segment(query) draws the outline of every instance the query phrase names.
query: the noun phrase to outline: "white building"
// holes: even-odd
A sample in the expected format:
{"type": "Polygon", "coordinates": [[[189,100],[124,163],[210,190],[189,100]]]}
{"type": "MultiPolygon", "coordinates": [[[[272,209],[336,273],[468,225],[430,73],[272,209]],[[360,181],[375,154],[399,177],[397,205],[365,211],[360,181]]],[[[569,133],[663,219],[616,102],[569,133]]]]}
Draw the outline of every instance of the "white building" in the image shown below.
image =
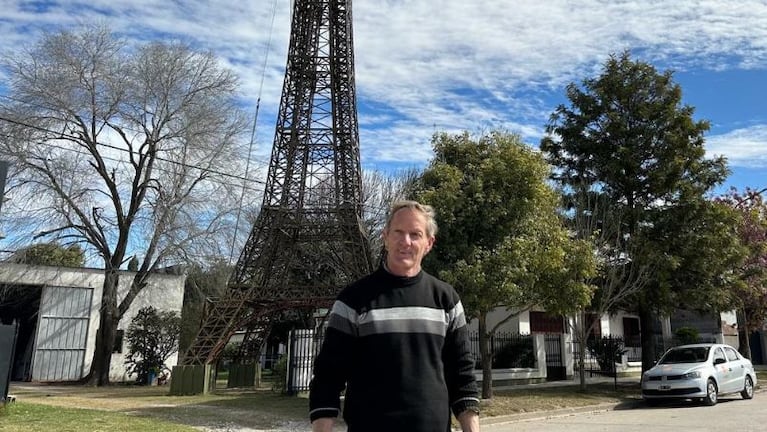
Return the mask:
{"type": "MultiPolygon", "coordinates": [[[[19,327],[12,372],[12,379],[48,382],[57,381],[76,381],[87,375],[90,370],[95,346],[96,333],[99,325],[104,273],[101,269],[36,266],[0,262],[0,289],[10,288],[19,301],[10,307],[0,308],[0,321],[19,321],[19,327]]],[[[118,330],[126,330],[138,311],[143,307],[152,306],[161,311],[181,312],[183,300],[185,276],[181,275],[156,273],[151,276],[148,284],[135,299],[118,324],[118,330]]],[[[119,336],[111,358],[110,381],[124,381],[136,379],[127,376],[124,363],[127,352],[126,345],[119,336]]],[[[118,299],[122,299],[126,294],[135,273],[120,270],[118,299]]],[[[177,353],[166,362],[174,366],[177,362],[177,353]]]]}

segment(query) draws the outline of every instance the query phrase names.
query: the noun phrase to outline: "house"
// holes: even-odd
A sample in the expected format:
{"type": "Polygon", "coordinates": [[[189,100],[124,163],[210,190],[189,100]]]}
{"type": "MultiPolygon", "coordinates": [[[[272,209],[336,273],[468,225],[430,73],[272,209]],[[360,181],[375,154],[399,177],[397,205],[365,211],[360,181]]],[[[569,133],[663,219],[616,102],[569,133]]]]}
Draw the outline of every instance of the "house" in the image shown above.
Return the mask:
{"type": "MultiPolygon", "coordinates": [[[[523,382],[546,380],[568,379],[574,377],[578,346],[572,334],[574,318],[552,316],[540,310],[528,310],[516,313],[506,308],[500,307],[488,314],[487,323],[489,329],[504,320],[498,331],[533,335],[533,349],[537,359],[533,368],[521,368],[493,369],[494,386],[508,381],[523,382]]],[[[679,328],[687,327],[696,328],[701,341],[727,343],[738,348],[737,332],[731,330],[736,327],[735,312],[726,312],[716,315],[706,315],[677,309],[671,316],[660,318],[650,330],[657,341],[658,355],[662,354],[664,350],[675,344],[675,333],[679,328]]],[[[641,373],[641,334],[640,321],[637,315],[622,311],[597,317],[595,314],[586,314],[586,326],[598,320],[590,335],[595,337],[610,336],[622,337],[625,345],[625,351],[616,367],[616,373],[624,375],[637,375],[641,373]]],[[[478,329],[478,320],[474,319],[469,324],[469,334],[475,334],[478,329]]],[[[473,348],[477,357],[479,353],[478,348],[473,348]]]]}
{"type": "MultiPolygon", "coordinates": [[[[49,382],[76,381],[86,376],[90,370],[95,345],[96,333],[99,325],[104,273],[102,269],[57,267],[6,263],[0,264],[0,292],[5,292],[5,301],[0,307],[0,321],[7,324],[16,321],[19,325],[12,371],[12,380],[49,382]]],[[[180,313],[182,307],[185,275],[157,273],[151,275],[148,285],[135,299],[118,324],[118,335],[112,356],[109,376],[111,381],[128,381],[136,378],[127,375],[124,363],[127,353],[127,346],[122,336],[137,313],[143,307],[152,306],[161,311],[172,311],[180,313]]],[[[127,271],[119,271],[118,299],[123,299],[136,273],[127,271]]],[[[166,362],[169,366],[177,363],[177,353],[166,362]]]]}

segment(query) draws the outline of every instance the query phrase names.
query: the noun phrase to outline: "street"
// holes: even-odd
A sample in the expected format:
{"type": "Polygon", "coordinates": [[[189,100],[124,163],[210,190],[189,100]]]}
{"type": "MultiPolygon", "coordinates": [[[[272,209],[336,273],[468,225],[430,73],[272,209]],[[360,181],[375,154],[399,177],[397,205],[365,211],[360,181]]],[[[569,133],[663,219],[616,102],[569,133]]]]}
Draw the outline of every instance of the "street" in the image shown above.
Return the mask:
{"type": "Polygon", "coordinates": [[[641,404],[633,409],[618,410],[579,414],[547,419],[536,419],[518,422],[483,426],[483,432],[592,432],[609,431],[622,432],[671,431],[675,432],[728,431],[767,431],[767,393],[757,394],[753,400],[743,400],[738,396],[723,397],[714,407],[706,407],[692,402],[680,402],[651,407],[641,404]]]}

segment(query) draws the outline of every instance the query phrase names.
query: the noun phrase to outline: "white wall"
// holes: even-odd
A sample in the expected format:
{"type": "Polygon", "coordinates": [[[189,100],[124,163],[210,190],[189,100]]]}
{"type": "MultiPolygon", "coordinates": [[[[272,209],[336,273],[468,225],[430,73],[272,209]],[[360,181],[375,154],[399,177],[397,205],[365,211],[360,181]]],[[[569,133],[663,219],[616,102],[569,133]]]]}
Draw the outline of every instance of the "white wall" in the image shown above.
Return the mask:
{"type": "MultiPolygon", "coordinates": [[[[530,334],[529,312],[525,311],[516,315],[505,322],[502,325],[497,331],[525,334],[530,334]]],[[[508,308],[499,307],[488,313],[487,320],[488,329],[491,329],[501,321],[505,319],[512,313],[508,308]]],[[[478,331],[478,319],[472,319],[468,324],[468,331],[478,331]]]]}
{"type": "MultiPolygon", "coordinates": [[[[160,311],[176,312],[180,317],[183,301],[185,276],[165,274],[152,274],[147,285],[135,299],[118,324],[118,329],[126,330],[140,309],[151,306],[160,311]]],[[[122,353],[113,353],[111,362],[110,375],[110,381],[122,381],[135,380],[137,376],[128,377],[125,370],[124,360],[128,350],[127,341],[124,341],[122,353]]],[[[133,272],[121,272],[118,290],[118,298],[123,299],[134,276],[133,272]]],[[[178,363],[178,353],[174,353],[165,363],[170,368],[178,363]]],[[[99,298],[99,303],[94,302],[96,309],[94,313],[98,316],[98,306],[101,299],[99,298]]],[[[93,332],[93,349],[95,349],[95,339],[96,325],[93,332]]],[[[88,357],[86,370],[90,369],[90,359],[88,357]]]]}

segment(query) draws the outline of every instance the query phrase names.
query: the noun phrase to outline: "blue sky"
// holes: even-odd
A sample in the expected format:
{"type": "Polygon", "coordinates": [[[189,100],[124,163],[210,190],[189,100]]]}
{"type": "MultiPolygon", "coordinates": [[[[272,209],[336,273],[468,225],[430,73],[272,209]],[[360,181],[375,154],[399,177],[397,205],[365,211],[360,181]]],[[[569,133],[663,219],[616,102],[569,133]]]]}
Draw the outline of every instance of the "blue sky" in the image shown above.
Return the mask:
{"type": "MultiPolygon", "coordinates": [[[[527,143],[537,146],[552,110],[564,101],[564,86],[598,74],[607,55],[629,49],[634,59],[650,62],[661,71],[672,69],[683,90],[684,102],[696,108],[695,117],[712,122],[706,145],[707,155],[726,155],[733,173],[718,192],[731,187],[767,188],[767,3],[760,0],[699,0],[695,1],[607,0],[487,0],[479,3],[462,0],[358,0],[354,2],[356,76],[363,168],[388,169],[425,165],[431,156],[430,137],[434,131],[481,131],[500,127],[520,134],[527,143]]],[[[84,23],[105,23],[118,33],[137,40],[182,39],[200,48],[211,49],[241,77],[245,103],[254,114],[256,100],[261,97],[256,144],[257,160],[268,160],[284,70],[290,25],[290,0],[233,1],[211,0],[157,2],[148,0],[32,1],[0,0],[0,51],[21,49],[44,31],[78,26],[84,23]]]]}

